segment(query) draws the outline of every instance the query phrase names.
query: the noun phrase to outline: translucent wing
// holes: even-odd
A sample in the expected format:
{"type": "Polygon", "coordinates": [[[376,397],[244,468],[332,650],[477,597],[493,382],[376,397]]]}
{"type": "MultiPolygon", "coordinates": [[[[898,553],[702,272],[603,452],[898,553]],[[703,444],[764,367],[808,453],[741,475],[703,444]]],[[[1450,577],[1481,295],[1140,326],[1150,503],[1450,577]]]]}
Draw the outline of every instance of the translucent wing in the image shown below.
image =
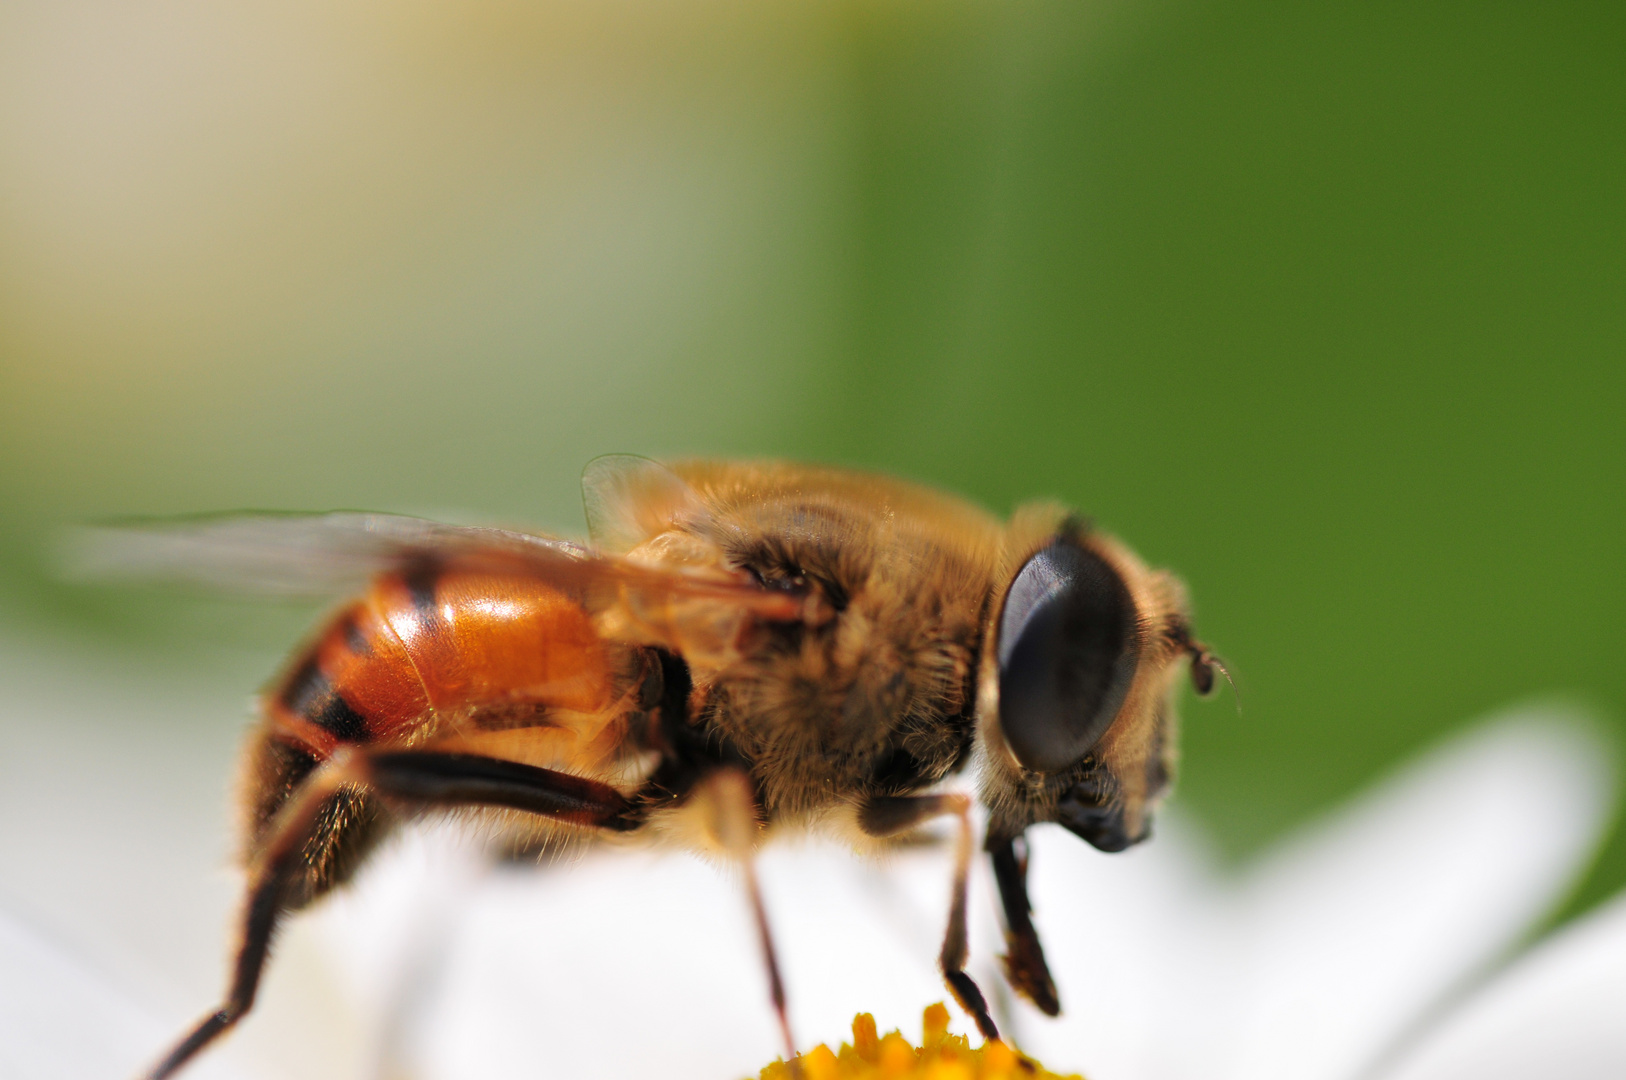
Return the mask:
{"type": "Polygon", "coordinates": [[[686,517],[704,515],[703,504],[687,483],[667,466],[637,455],[603,455],[589,462],[582,474],[583,505],[593,542],[602,550],[619,553],[629,550],[686,517]]]}
{"type": "Polygon", "coordinates": [[[720,656],[729,652],[745,621],[800,621],[819,617],[808,597],[764,589],[747,577],[729,572],[644,565],[555,538],[499,529],[450,525],[405,516],[352,512],[316,514],[252,514],[136,523],[80,529],[70,535],[65,551],[68,571],[79,579],[164,581],[273,596],[321,596],[357,588],[377,573],[426,567],[455,572],[530,578],[577,598],[609,636],[720,656]]]}
{"type": "Polygon", "coordinates": [[[587,549],[563,540],[497,529],[449,525],[407,516],[345,511],[326,513],[253,513],[133,522],[81,528],[70,533],[64,545],[65,567],[71,577],[83,580],[151,581],[196,584],[219,590],[273,595],[324,596],[359,586],[376,573],[426,558],[479,557],[479,553],[520,563],[530,559],[548,565],[591,557],[587,549]]]}

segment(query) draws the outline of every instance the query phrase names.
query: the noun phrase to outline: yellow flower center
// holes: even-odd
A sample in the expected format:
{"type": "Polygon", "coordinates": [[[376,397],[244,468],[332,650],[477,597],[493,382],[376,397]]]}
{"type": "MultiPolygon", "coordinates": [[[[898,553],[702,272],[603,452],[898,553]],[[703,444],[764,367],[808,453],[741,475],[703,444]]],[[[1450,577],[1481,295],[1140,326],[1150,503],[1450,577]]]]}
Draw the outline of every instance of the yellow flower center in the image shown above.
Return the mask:
{"type": "Polygon", "coordinates": [[[861,1012],[852,1021],[853,1040],[834,1051],[822,1043],[791,1062],[775,1061],[761,1070],[759,1080],[1083,1080],[1079,1076],[1058,1077],[996,1039],[973,1049],[966,1038],[948,1033],[949,1012],[940,1002],[924,1009],[922,1043],[917,1049],[897,1030],[879,1038],[873,1015],[861,1012]]]}

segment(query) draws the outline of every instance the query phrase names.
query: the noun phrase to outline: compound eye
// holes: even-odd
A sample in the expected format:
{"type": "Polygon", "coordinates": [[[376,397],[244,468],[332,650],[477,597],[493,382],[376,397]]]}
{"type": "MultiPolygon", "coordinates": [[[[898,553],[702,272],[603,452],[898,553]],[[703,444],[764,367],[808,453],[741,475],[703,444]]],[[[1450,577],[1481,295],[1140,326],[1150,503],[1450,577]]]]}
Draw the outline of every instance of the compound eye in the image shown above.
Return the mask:
{"type": "Polygon", "coordinates": [[[1135,675],[1138,653],[1135,604],[1120,575],[1097,554],[1075,544],[1060,539],[1033,555],[1018,573],[1007,595],[1000,621],[998,643],[1000,718],[1007,743],[1024,768],[1045,773],[1070,767],[1091,751],[1115,719],[1135,675]]]}

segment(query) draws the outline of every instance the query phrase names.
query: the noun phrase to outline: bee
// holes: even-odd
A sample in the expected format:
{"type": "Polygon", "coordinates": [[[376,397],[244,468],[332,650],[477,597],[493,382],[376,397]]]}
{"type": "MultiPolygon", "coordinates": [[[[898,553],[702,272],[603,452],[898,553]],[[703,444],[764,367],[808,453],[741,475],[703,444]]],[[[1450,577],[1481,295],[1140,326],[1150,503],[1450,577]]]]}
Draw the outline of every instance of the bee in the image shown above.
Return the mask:
{"type": "Polygon", "coordinates": [[[1182,673],[1205,696],[1225,668],[1192,634],[1184,586],[1059,505],[1028,504],[1003,523],[967,501],[877,475],[781,463],[657,462],[615,455],[589,464],[582,485],[592,546],[533,534],[360,513],[235,517],[118,529],[91,536],[86,561],[94,567],[228,585],[319,592],[364,582],[359,594],[332,613],[269,688],[244,755],[242,827],[248,886],[225,997],[162,1057],[146,1078],[166,1079],[250,1012],[276,924],[346,881],[390,828],[417,813],[466,813],[513,849],[541,850],[585,837],[645,837],[722,852],[744,868],[771,999],[788,1052],[794,1055],[783,984],[751,858],[767,831],[787,826],[832,831],[860,847],[885,843],[942,816],[957,826],[949,917],[937,963],[950,992],[987,1039],[999,1034],[982,991],[965,972],[967,879],[974,846],[973,800],[941,783],[971,769],[1003,915],[1008,983],[1050,1016],[1061,1009],[1029,906],[1025,829],[1054,821],[1103,851],[1117,852],[1148,837],[1153,808],[1169,786],[1176,745],[1175,688],[1182,673]]]}

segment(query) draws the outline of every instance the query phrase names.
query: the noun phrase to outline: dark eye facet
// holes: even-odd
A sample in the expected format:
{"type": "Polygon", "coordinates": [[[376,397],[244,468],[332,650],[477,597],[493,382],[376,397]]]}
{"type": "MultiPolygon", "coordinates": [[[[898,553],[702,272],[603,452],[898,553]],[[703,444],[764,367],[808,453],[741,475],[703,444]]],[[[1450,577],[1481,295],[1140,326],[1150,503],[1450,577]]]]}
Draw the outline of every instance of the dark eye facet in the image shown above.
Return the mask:
{"type": "Polygon", "coordinates": [[[1023,767],[1044,772],[1068,768],[1090,752],[1115,719],[1133,680],[1138,658],[1135,605],[1120,575],[1098,555],[1074,543],[1058,540],[1032,556],[1016,577],[1006,597],[998,635],[1000,717],[1006,741],[1023,767]]]}

